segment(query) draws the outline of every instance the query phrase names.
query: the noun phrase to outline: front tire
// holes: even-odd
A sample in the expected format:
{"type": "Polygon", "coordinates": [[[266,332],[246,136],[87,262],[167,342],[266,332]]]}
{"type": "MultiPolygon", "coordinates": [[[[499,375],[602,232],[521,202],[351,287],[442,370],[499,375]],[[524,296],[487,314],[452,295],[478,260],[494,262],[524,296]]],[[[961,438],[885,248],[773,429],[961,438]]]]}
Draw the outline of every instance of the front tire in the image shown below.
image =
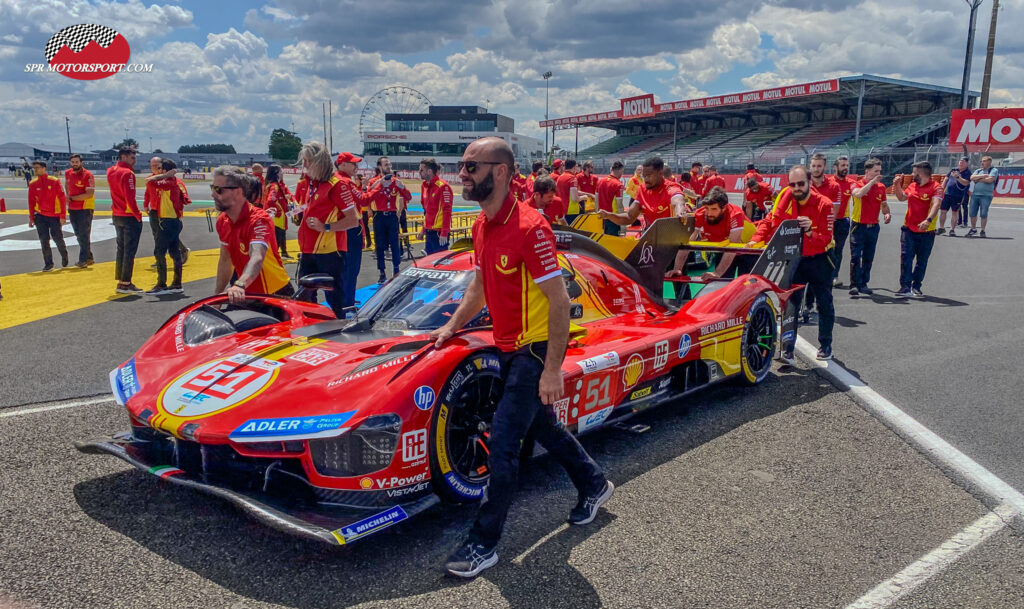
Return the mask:
{"type": "Polygon", "coordinates": [[[487,459],[491,422],[503,389],[498,358],[491,352],[480,352],[468,358],[456,367],[443,387],[432,416],[430,430],[430,467],[432,484],[435,492],[443,500],[454,503],[473,503],[482,498],[489,476],[487,459]]]}
{"type": "Polygon", "coordinates": [[[748,311],[741,341],[741,373],[739,377],[744,384],[755,385],[763,381],[770,371],[773,358],[778,345],[777,310],[765,293],[761,293],[753,302],[748,311]]]}

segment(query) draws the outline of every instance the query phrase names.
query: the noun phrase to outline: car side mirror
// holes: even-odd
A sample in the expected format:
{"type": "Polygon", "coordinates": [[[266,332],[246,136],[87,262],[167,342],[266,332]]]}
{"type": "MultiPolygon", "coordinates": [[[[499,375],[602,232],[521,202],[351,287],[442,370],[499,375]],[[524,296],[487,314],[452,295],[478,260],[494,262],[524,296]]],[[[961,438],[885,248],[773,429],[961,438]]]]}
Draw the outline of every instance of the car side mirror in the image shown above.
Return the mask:
{"type": "Polygon", "coordinates": [[[335,286],[333,277],[327,274],[311,274],[301,277],[298,281],[300,287],[309,290],[318,290],[333,291],[335,286]]]}

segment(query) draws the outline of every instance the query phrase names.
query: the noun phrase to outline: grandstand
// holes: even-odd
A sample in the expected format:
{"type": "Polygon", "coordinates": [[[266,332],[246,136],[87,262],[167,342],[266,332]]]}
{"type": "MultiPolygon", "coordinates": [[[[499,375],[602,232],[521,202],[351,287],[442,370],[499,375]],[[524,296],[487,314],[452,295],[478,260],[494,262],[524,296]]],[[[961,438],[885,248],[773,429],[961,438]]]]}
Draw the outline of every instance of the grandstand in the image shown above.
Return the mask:
{"type": "MultiPolygon", "coordinates": [[[[960,90],[870,75],[857,75],[819,82],[692,100],[656,104],[649,95],[654,111],[641,115],[624,100],[619,110],[541,121],[541,126],[556,130],[596,127],[615,131],[615,135],[577,153],[577,158],[594,160],[598,170],[610,165],[613,160],[622,160],[629,166],[652,154],[659,154],[675,167],[685,167],[695,160],[716,164],[722,172],[742,172],[749,162],[766,172],[778,172],[795,163],[805,162],[817,151],[834,158],[842,153],[850,157],[855,168],[868,157],[882,157],[887,174],[905,171],[919,153],[936,145],[943,146],[948,136],[951,111],[960,105],[960,90]]],[[[972,91],[969,98],[973,108],[980,94],[972,91]]]]}

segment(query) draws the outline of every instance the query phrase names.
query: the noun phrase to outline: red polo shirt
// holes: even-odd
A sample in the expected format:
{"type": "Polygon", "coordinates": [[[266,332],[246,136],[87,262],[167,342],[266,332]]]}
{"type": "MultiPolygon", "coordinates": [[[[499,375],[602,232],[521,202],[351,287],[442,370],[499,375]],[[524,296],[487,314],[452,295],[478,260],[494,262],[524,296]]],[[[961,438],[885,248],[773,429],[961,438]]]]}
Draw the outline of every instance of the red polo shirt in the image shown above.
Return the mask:
{"type": "Polygon", "coordinates": [[[28,196],[29,208],[33,213],[48,217],[58,217],[65,220],[67,213],[67,202],[63,187],[57,177],[48,175],[33,177],[28,187],[28,196]]]}
{"type": "Polygon", "coordinates": [[[616,209],[615,201],[620,200],[624,195],[625,187],[620,178],[610,174],[601,179],[598,183],[596,191],[599,209],[615,213],[616,209]]]}
{"type": "Polygon", "coordinates": [[[132,217],[141,222],[142,215],[136,200],[136,180],[134,170],[131,166],[122,161],[118,161],[116,165],[107,169],[106,173],[112,201],[111,207],[113,216],[122,217],[132,217]]]}
{"type": "Polygon", "coordinates": [[[645,183],[641,185],[637,199],[642,211],[645,221],[649,224],[657,219],[671,216],[673,212],[671,202],[671,198],[676,195],[682,195],[681,188],[673,182],[662,180],[661,184],[655,189],[648,189],[645,183]]]}
{"type": "Polygon", "coordinates": [[[264,210],[246,203],[236,222],[231,222],[226,213],[222,213],[217,217],[216,229],[222,245],[227,248],[235,272],[240,276],[248,263],[252,244],[263,244],[268,248],[261,271],[255,280],[246,287],[246,293],[263,294],[273,294],[285,286],[290,280],[280,257],[273,224],[270,218],[264,210]]]}
{"type": "Polygon", "coordinates": [[[727,204],[723,208],[721,217],[717,223],[712,224],[707,221],[705,207],[699,208],[694,214],[696,228],[701,234],[702,240],[710,242],[716,242],[729,241],[730,232],[735,229],[744,227],[745,215],[742,209],[733,204],[727,204]]]}
{"type": "Polygon", "coordinates": [[[93,174],[88,170],[84,168],[77,172],[69,168],[65,173],[69,209],[74,210],[93,210],[95,207],[95,200],[94,195],[82,200],[74,200],[69,197],[86,194],[86,188],[95,188],[95,182],[93,174]]]}
{"type": "Polygon", "coordinates": [[[705,178],[702,174],[696,173],[691,170],[691,187],[698,196],[702,197],[705,193],[705,178]]]}
{"type": "Polygon", "coordinates": [[[478,216],[472,231],[477,270],[483,283],[485,299],[492,320],[495,343],[502,351],[514,351],[529,343],[545,341],[548,337],[549,302],[537,284],[560,276],[561,272],[557,256],[553,233],[547,221],[533,208],[515,200],[510,194],[493,220],[489,220],[483,212],[478,216]]]}
{"type": "Polygon", "coordinates": [[[827,198],[812,189],[807,199],[801,205],[795,201],[789,188],[785,188],[780,195],[779,199],[769,215],[759,223],[752,240],[756,242],[768,242],[783,220],[794,219],[800,216],[808,217],[812,223],[811,237],[805,232],[803,236],[803,256],[807,257],[824,253],[833,240],[833,220],[834,206],[827,198]]]}
{"type": "Polygon", "coordinates": [[[596,194],[600,178],[596,175],[592,173],[587,177],[583,172],[577,173],[577,187],[579,191],[583,193],[596,194]]]}
{"type": "Polygon", "coordinates": [[[759,182],[763,181],[763,176],[759,172],[752,170],[748,170],[743,177],[744,181],[750,178],[754,178],[755,180],[759,182]]]}
{"type": "Polygon", "coordinates": [[[578,187],[577,175],[569,172],[563,172],[556,180],[556,195],[565,205],[567,214],[573,207],[570,197],[570,192],[572,187],[578,187]]]}
{"type": "Polygon", "coordinates": [[[849,204],[852,197],[852,190],[856,184],[856,180],[848,175],[842,178],[834,175],[831,177],[839,187],[839,206],[836,214],[835,219],[840,219],[847,218],[849,214],[849,204]]]}
{"type": "Polygon", "coordinates": [[[771,185],[762,181],[758,181],[759,189],[755,192],[748,188],[745,191],[744,199],[755,204],[756,207],[762,211],[766,211],[766,202],[772,199],[774,194],[771,185]]]}
{"type": "MultiPolygon", "coordinates": [[[[873,225],[878,224],[882,203],[887,201],[886,188],[880,180],[861,198],[853,197],[853,204],[850,216],[852,221],[860,224],[873,225]]],[[[855,188],[862,188],[867,181],[862,180],[852,185],[855,188]]]]}
{"type": "Polygon", "coordinates": [[[833,218],[839,217],[838,212],[841,201],[841,187],[832,175],[824,175],[822,184],[818,187],[811,180],[811,189],[816,192],[820,193],[832,202],[835,208],[833,218]]]}
{"type": "Polygon", "coordinates": [[[398,198],[400,195],[407,204],[411,199],[411,194],[397,175],[394,175],[390,186],[384,186],[384,182],[382,176],[377,176],[370,181],[367,197],[371,203],[371,209],[375,211],[398,212],[398,198]]]}
{"type": "Polygon", "coordinates": [[[424,229],[438,231],[443,238],[448,238],[451,226],[453,199],[453,194],[451,186],[441,178],[436,176],[431,182],[424,181],[421,186],[421,201],[424,211],[424,229]]]}
{"type": "Polygon", "coordinates": [[[935,199],[941,199],[943,195],[943,189],[938,182],[930,181],[924,186],[920,186],[915,180],[904,191],[907,196],[907,211],[905,217],[905,225],[910,231],[921,233],[935,231],[938,213],[932,218],[928,228],[923,231],[919,229],[918,225],[927,219],[928,214],[935,199]]]}
{"type": "MultiPolygon", "coordinates": [[[[303,218],[315,217],[328,224],[339,221],[347,210],[355,207],[356,203],[352,198],[350,190],[345,187],[338,175],[332,175],[326,182],[310,181],[308,188],[304,189],[305,206],[303,218]]],[[[321,232],[313,230],[305,221],[299,224],[298,236],[300,252],[306,254],[321,254],[347,251],[347,240],[346,231],[321,232]]]]}
{"type": "Polygon", "coordinates": [[[282,181],[280,182],[271,182],[267,187],[265,199],[264,208],[273,219],[273,223],[276,228],[286,229],[286,214],[288,210],[289,201],[291,194],[286,184],[282,181]]]}
{"type": "Polygon", "coordinates": [[[711,176],[705,179],[703,187],[704,191],[703,194],[705,195],[715,186],[720,186],[723,190],[726,189],[726,183],[724,178],[720,175],[716,174],[712,174],[711,176]]]}

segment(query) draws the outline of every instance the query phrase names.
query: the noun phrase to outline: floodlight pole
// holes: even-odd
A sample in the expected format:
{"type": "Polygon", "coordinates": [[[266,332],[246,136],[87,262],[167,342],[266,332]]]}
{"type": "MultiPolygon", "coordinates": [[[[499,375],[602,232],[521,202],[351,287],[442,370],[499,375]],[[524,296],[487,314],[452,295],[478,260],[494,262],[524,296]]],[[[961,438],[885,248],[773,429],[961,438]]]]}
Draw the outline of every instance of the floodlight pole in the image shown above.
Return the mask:
{"type": "MultiPolygon", "coordinates": [[[[549,80],[552,75],[552,71],[547,71],[542,76],[545,81],[546,92],[545,101],[545,121],[549,120],[549,80]]],[[[545,156],[548,156],[548,129],[546,126],[545,131],[545,156]]],[[[552,130],[552,144],[553,142],[553,128],[552,130]]]]}
{"type": "Polygon", "coordinates": [[[987,108],[988,104],[991,80],[992,68],[999,4],[999,0],[993,0],[993,3],[985,65],[981,95],[979,106],[981,108],[987,108]]]}
{"type": "Polygon", "coordinates": [[[72,153],[72,149],[71,145],[69,125],[69,117],[65,117],[67,136],[69,158],[72,153]]]}
{"type": "Polygon", "coordinates": [[[961,95],[961,109],[967,109],[969,97],[969,85],[971,70],[974,40],[976,25],[977,10],[983,0],[965,0],[970,8],[969,30],[965,58],[961,95]]]}

